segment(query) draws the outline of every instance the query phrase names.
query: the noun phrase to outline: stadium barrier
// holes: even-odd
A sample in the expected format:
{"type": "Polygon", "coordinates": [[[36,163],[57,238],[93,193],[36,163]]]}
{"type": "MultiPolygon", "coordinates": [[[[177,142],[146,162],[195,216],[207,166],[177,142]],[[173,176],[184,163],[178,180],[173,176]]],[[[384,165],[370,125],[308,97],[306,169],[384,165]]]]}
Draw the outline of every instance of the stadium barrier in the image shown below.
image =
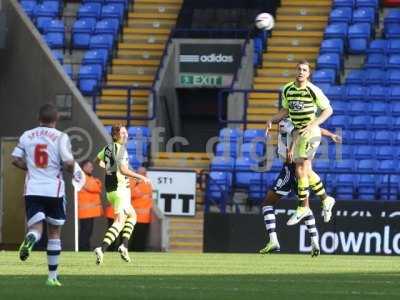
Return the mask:
{"type": "MultiPolygon", "coordinates": [[[[321,254],[385,255],[400,255],[400,201],[337,201],[334,210],[334,214],[330,223],[324,223],[321,214],[321,206],[319,201],[311,201],[311,207],[315,216],[320,238],[321,254]]],[[[256,253],[260,249],[264,247],[267,240],[267,235],[262,215],[246,214],[230,214],[206,213],[204,221],[204,252],[233,252],[256,253]]],[[[277,225],[276,230],[281,248],[281,253],[307,253],[311,251],[310,239],[305,225],[286,226],[286,223],[296,207],[296,201],[283,200],[276,206],[276,219],[277,225]]]]}

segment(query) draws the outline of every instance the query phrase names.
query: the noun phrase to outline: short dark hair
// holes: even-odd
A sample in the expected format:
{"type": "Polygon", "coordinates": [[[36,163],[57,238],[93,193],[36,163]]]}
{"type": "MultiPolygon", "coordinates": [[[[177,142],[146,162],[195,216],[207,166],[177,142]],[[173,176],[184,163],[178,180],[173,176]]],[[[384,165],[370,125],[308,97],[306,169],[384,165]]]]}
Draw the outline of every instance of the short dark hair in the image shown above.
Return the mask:
{"type": "Polygon", "coordinates": [[[58,114],[57,109],[53,104],[49,103],[42,105],[39,110],[39,121],[45,124],[49,124],[57,121],[58,119],[58,114]]]}
{"type": "Polygon", "coordinates": [[[85,160],[84,160],[80,163],[80,167],[83,168],[86,164],[90,162],[91,164],[91,160],[87,159],[85,160]]]}
{"type": "Polygon", "coordinates": [[[111,129],[111,136],[114,142],[116,142],[119,138],[119,134],[122,127],[123,129],[124,125],[120,124],[117,125],[113,125],[111,129]]]}

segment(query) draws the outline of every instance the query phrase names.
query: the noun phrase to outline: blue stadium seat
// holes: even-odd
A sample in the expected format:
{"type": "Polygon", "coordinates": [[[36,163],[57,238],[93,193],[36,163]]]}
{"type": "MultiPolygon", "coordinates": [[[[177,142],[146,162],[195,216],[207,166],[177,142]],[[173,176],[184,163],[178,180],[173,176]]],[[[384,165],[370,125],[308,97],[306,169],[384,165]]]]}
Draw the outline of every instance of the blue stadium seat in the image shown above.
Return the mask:
{"type": "Polygon", "coordinates": [[[113,3],[111,4],[107,4],[102,7],[101,12],[101,16],[102,18],[117,19],[121,25],[123,23],[124,11],[124,5],[119,3],[113,3]]]}
{"type": "Polygon", "coordinates": [[[384,86],[380,85],[372,85],[374,86],[370,86],[368,90],[367,97],[368,100],[374,100],[385,101],[389,99],[389,95],[388,97],[389,92],[388,88],[384,86]]]}
{"type": "Polygon", "coordinates": [[[377,176],[370,174],[362,174],[357,176],[358,194],[358,198],[361,200],[375,200],[376,198],[376,182],[377,176]]]}
{"type": "Polygon", "coordinates": [[[347,75],[345,81],[346,84],[364,84],[365,74],[364,70],[351,70],[347,75]]]}
{"type": "Polygon", "coordinates": [[[315,159],[313,162],[313,169],[317,172],[327,172],[331,171],[332,167],[331,166],[331,162],[330,160],[322,159],[315,159]]]}
{"type": "Polygon", "coordinates": [[[72,65],[70,64],[63,64],[63,68],[67,75],[72,79],[73,79],[72,65]]]}
{"type": "Polygon", "coordinates": [[[398,116],[396,117],[400,116],[400,103],[398,102],[394,102],[392,104],[391,102],[392,115],[394,116],[398,116]]]}
{"type": "Polygon", "coordinates": [[[254,40],[254,50],[253,61],[253,65],[256,66],[261,65],[262,61],[263,45],[262,39],[258,37],[256,37],[252,40],[254,40]]]}
{"type": "Polygon", "coordinates": [[[235,164],[235,160],[233,158],[225,157],[214,157],[214,158],[211,163],[210,167],[212,171],[218,171],[233,172],[235,164]]]}
{"type": "Polygon", "coordinates": [[[366,71],[365,82],[366,85],[382,85],[386,83],[386,71],[380,69],[376,69],[372,71],[366,71]]]}
{"type": "Polygon", "coordinates": [[[89,46],[90,49],[106,49],[111,52],[113,48],[114,43],[114,39],[113,35],[107,34],[101,34],[97,35],[92,35],[90,39],[89,46]]]}
{"type": "Polygon", "coordinates": [[[326,53],[318,56],[317,61],[317,68],[320,69],[333,69],[337,71],[338,73],[341,69],[341,59],[339,54],[335,53],[326,53]]]}
{"type": "Polygon", "coordinates": [[[352,17],[353,23],[367,23],[374,24],[375,20],[376,13],[374,8],[370,7],[360,7],[353,11],[353,15],[352,17]]]}
{"type": "Polygon", "coordinates": [[[353,139],[353,143],[358,144],[370,144],[371,142],[371,135],[370,131],[366,130],[358,130],[354,131],[353,139]]]}
{"type": "Polygon", "coordinates": [[[111,135],[112,126],[110,125],[106,125],[108,126],[104,126],[104,128],[109,135],[111,135]]]}
{"type": "Polygon", "coordinates": [[[148,127],[140,126],[132,126],[128,128],[128,131],[129,139],[136,139],[143,140],[147,140],[150,138],[151,134],[151,133],[148,127]]]}
{"type": "Polygon", "coordinates": [[[319,69],[315,71],[314,71],[312,75],[312,79],[313,83],[317,84],[326,83],[331,84],[335,84],[336,80],[336,70],[334,69],[319,69]]]}
{"type": "Polygon", "coordinates": [[[346,85],[346,90],[345,95],[346,100],[360,100],[365,98],[366,93],[366,89],[364,86],[360,85],[355,85],[346,85]]]}
{"type": "Polygon", "coordinates": [[[384,27],[384,34],[387,39],[396,39],[400,38],[400,24],[396,23],[394,23],[384,27]]]}
{"type": "Polygon", "coordinates": [[[361,145],[356,147],[355,148],[354,158],[357,160],[366,159],[374,159],[375,157],[375,147],[373,146],[365,145],[361,145]]]}
{"type": "Polygon", "coordinates": [[[352,21],[352,12],[353,12],[352,8],[348,7],[338,7],[331,10],[329,17],[329,21],[330,23],[337,22],[351,23],[352,21]]]}
{"type": "Polygon", "coordinates": [[[96,22],[94,18],[91,18],[87,19],[80,19],[75,21],[72,28],[72,47],[75,48],[80,48],[87,49],[89,46],[91,34],[94,33],[94,30],[96,22]]]}
{"type": "Polygon", "coordinates": [[[356,0],[355,6],[356,8],[363,7],[373,7],[371,8],[377,9],[379,6],[379,0],[356,0]]]}
{"type": "Polygon", "coordinates": [[[371,69],[372,68],[376,68],[381,69],[386,67],[386,55],[384,54],[372,53],[374,54],[369,54],[366,58],[366,60],[363,67],[371,69]]]}
{"type": "Polygon", "coordinates": [[[369,127],[373,120],[371,116],[365,115],[357,115],[359,116],[354,116],[351,120],[349,127],[352,129],[364,129],[368,127],[369,127]]]}
{"type": "Polygon", "coordinates": [[[63,64],[64,58],[63,51],[59,50],[52,49],[52,56],[58,61],[59,61],[60,64],[63,64]]]}
{"type": "Polygon", "coordinates": [[[391,85],[399,85],[400,83],[400,70],[396,70],[392,69],[393,70],[388,70],[386,76],[386,84],[391,85]]]}
{"type": "Polygon", "coordinates": [[[348,103],[346,101],[342,101],[336,100],[335,101],[331,101],[331,104],[333,108],[334,113],[339,115],[344,114],[348,112],[348,103]]]}
{"type": "Polygon", "coordinates": [[[217,144],[215,153],[217,157],[218,156],[225,156],[235,158],[239,157],[238,156],[238,144],[221,142],[217,144]]]}
{"type": "Polygon", "coordinates": [[[264,130],[260,129],[248,129],[244,131],[243,136],[243,143],[265,142],[266,141],[265,132],[264,130]]]}
{"type": "Polygon", "coordinates": [[[249,186],[250,182],[253,178],[253,176],[257,169],[257,165],[253,160],[248,157],[240,157],[236,159],[235,164],[235,186],[240,187],[244,187],[249,186]]]}
{"type": "Polygon", "coordinates": [[[89,2],[91,3],[85,3],[80,6],[78,10],[77,15],[78,19],[85,18],[94,18],[99,19],[101,15],[101,11],[102,5],[99,3],[95,3],[89,2]]]}
{"type": "Polygon", "coordinates": [[[400,54],[393,54],[388,57],[386,68],[389,69],[400,69],[400,54]]]}
{"type": "Polygon", "coordinates": [[[270,171],[276,172],[280,172],[281,169],[283,164],[281,159],[276,158],[272,160],[272,163],[269,159],[267,162],[267,170],[270,171]]]}
{"type": "Polygon", "coordinates": [[[392,141],[392,144],[399,145],[400,145],[400,132],[396,132],[395,134],[394,132],[394,137],[392,141]]]}
{"type": "Polygon", "coordinates": [[[357,171],[362,172],[375,172],[377,168],[377,164],[376,160],[372,160],[364,159],[366,160],[361,160],[357,161],[357,171]]]}
{"type": "Polygon", "coordinates": [[[356,147],[351,146],[353,145],[336,145],[336,144],[332,146],[334,147],[330,147],[330,158],[331,158],[335,160],[344,160],[353,159],[355,150],[356,147]]]}
{"type": "Polygon", "coordinates": [[[34,16],[37,18],[40,17],[46,17],[55,18],[59,16],[60,10],[60,4],[59,2],[51,1],[44,1],[40,3],[42,4],[37,5],[34,12],[34,16]]]}
{"type": "Polygon", "coordinates": [[[102,66],[104,73],[106,68],[109,54],[108,50],[104,49],[94,49],[96,50],[92,50],[86,51],[82,60],[82,64],[86,65],[89,64],[99,64],[102,66]]]}
{"type": "Polygon", "coordinates": [[[354,132],[350,130],[344,130],[344,132],[343,130],[341,134],[342,136],[342,142],[345,143],[353,143],[354,137],[354,132]]]}
{"type": "Polygon", "coordinates": [[[399,189],[400,176],[396,175],[382,175],[384,176],[380,176],[379,188],[380,192],[380,199],[385,201],[398,200],[400,199],[399,194],[400,190],[399,189]]]}
{"type": "Polygon", "coordinates": [[[368,47],[371,35],[371,25],[366,23],[356,23],[358,24],[351,25],[348,29],[348,52],[354,54],[356,54],[365,53],[368,47]]]}
{"type": "Polygon", "coordinates": [[[400,24],[400,9],[390,9],[384,19],[384,23],[385,27],[389,25],[390,24],[400,24]]]}
{"type": "Polygon", "coordinates": [[[63,48],[65,47],[65,29],[63,21],[55,19],[54,19],[45,25],[44,30],[45,35],[44,37],[46,41],[50,48],[54,49],[63,48]]]}
{"type": "Polygon", "coordinates": [[[344,115],[334,115],[334,116],[329,118],[327,126],[329,126],[329,128],[345,128],[349,127],[349,120],[348,116],[344,115]]]}
{"type": "Polygon", "coordinates": [[[121,4],[123,5],[125,10],[127,10],[129,5],[129,1],[127,0],[105,0],[105,3],[109,3],[107,4],[114,3],[121,4]]]}
{"type": "Polygon", "coordinates": [[[335,85],[328,87],[329,88],[325,91],[325,95],[332,101],[337,100],[342,100],[344,99],[345,91],[345,86],[341,85],[335,85]]]}
{"type": "Polygon", "coordinates": [[[390,116],[383,115],[379,116],[375,116],[373,120],[373,128],[378,129],[391,129],[393,125],[395,125],[393,118],[390,116]]]}
{"type": "Polygon", "coordinates": [[[337,173],[335,182],[336,186],[336,198],[339,200],[353,200],[354,198],[355,183],[356,183],[354,176],[351,174],[338,174],[337,173]]]}
{"type": "Polygon", "coordinates": [[[352,8],[355,7],[355,0],[333,0],[332,7],[348,7],[352,8]]]}
{"type": "Polygon", "coordinates": [[[242,138],[243,134],[241,130],[237,128],[224,128],[220,130],[219,135],[219,140],[220,142],[224,142],[237,143],[242,141],[242,138]]]}
{"type": "Polygon", "coordinates": [[[390,87],[389,90],[388,97],[389,101],[400,101],[400,86],[392,86],[394,87],[390,87]]]}
{"type": "Polygon", "coordinates": [[[132,140],[129,140],[126,147],[129,154],[134,154],[136,158],[143,162],[147,156],[148,154],[148,149],[147,145],[143,141],[134,139],[130,139],[132,140]]]}
{"type": "Polygon", "coordinates": [[[352,115],[365,115],[369,108],[369,103],[366,101],[358,101],[356,100],[351,102],[351,106],[347,108],[347,112],[351,114],[352,115]]]}
{"type": "Polygon", "coordinates": [[[334,169],[341,172],[350,172],[354,171],[355,168],[354,161],[353,159],[345,159],[341,160],[338,160],[334,161],[334,169]]]}
{"type": "Polygon", "coordinates": [[[101,65],[81,65],[78,75],[78,85],[83,95],[92,95],[96,93],[99,88],[101,82],[102,76],[102,69],[101,65]]]}
{"type": "Polygon", "coordinates": [[[393,132],[385,130],[376,130],[378,131],[374,131],[373,138],[373,143],[379,145],[389,145],[393,142],[395,137],[393,133],[393,132]]]}
{"type": "Polygon", "coordinates": [[[324,36],[325,39],[336,38],[344,40],[347,38],[348,32],[348,24],[346,23],[340,22],[342,23],[333,23],[325,27],[324,36]]]}
{"type": "Polygon", "coordinates": [[[136,157],[136,156],[132,154],[128,154],[130,167],[135,170],[142,166],[143,166],[144,161],[142,161],[140,157],[136,157]]]}
{"type": "Polygon", "coordinates": [[[114,35],[115,39],[119,38],[118,37],[118,33],[120,25],[119,21],[116,19],[102,19],[102,20],[96,23],[95,32],[97,34],[110,34],[114,35]]]}
{"type": "Polygon", "coordinates": [[[342,39],[326,39],[321,42],[320,50],[320,54],[329,53],[335,53],[341,55],[343,55],[344,51],[344,43],[342,39]]]}
{"type": "Polygon", "coordinates": [[[381,172],[390,173],[390,174],[398,172],[398,161],[396,160],[381,160],[383,161],[379,161],[377,170],[381,172]]]}
{"type": "Polygon", "coordinates": [[[243,157],[247,157],[251,159],[256,162],[261,163],[264,159],[265,161],[264,152],[264,148],[262,144],[258,143],[244,143],[241,148],[241,156],[243,157]]]}
{"type": "Polygon", "coordinates": [[[387,51],[385,51],[389,54],[400,54],[400,40],[398,39],[389,39],[387,43],[387,51]]]}
{"type": "Polygon", "coordinates": [[[383,115],[387,114],[390,110],[390,106],[389,106],[383,101],[372,101],[369,108],[369,114],[372,115],[383,115]]]}
{"type": "Polygon", "coordinates": [[[396,158],[399,153],[399,148],[395,146],[385,145],[381,145],[383,146],[375,147],[377,148],[376,159],[380,161],[381,160],[391,160],[396,159],[396,158]]]}
{"type": "Polygon", "coordinates": [[[400,128],[400,118],[398,117],[393,117],[392,120],[392,124],[393,128],[391,129],[394,129],[399,130],[400,128]]]}
{"type": "Polygon", "coordinates": [[[53,20],[53,17],[39,17],[37,18],[36,19],[36,26],[38,30],[42,33],[44,32],[44,28],[53,20]]]}
{"type": "Polygon", "coordinates": [[[205,205],[205,211],[208,212],[211,204],[215,203],[219,205],[220,211],[224,213],[226,209],[226,205],[228,200],[229,200],[232,189],[232,174],[225,172],[210,172],[207,183],[205,205]]]}
{"type": "Polygon", "coordinates": [[[387,40],[385,39],[377,39],[370,41],[369,48],[368,46],[367,53],[369,54],[373,53],[382,54],[386,53],[387,47],[387,40]]]}
{"type": "Polygon", "coordinates": [[[34,15],[35,9],[37,4],[36,1],[30,0],[21,0],[20,3],[23,9],[28,16],[28,17],[32,18],[34,15]]]}

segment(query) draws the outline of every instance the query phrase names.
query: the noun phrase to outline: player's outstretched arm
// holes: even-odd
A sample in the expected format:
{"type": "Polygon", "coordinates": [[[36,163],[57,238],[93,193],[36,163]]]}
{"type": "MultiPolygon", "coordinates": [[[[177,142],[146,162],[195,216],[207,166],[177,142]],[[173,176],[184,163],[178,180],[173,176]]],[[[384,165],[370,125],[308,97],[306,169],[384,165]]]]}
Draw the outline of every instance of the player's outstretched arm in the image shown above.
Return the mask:
{"type": "Polygon", "coordinates": [[[283,119],[288,116],[288,109],[284,108],[282,108],[278,113],[274,115],[271,119],[267,120],[266,125],[266,132],[268,132],[271,128],[272,124],[276,124],[277,123],[283,119]]]}
{"type": "Polygon", "coordinates": [[[342,137],[333,133],[330,131],[326,129],[322,128],[320,128],[321,132],[321,135],[324,136],[331,138],[335,143],[341,143],[342,141],[342,137]]]}
{"type": "Polygon", "coordinates": [[[25,160],[23,158],[19,157],[12,156],[12,164],[16,167],[23,170],[27,171],[28,170],[27,167],[25,160]]]}
{"type": "Polygon", "coordinates": [[[147,178],[129,169],[128,165],[124,164],[120,164],[122,165],[119,165],[120,172],[125,176],[126,176],[140,180],[141,180],[147,183],[150,183],[150,180],[147,178]]]}

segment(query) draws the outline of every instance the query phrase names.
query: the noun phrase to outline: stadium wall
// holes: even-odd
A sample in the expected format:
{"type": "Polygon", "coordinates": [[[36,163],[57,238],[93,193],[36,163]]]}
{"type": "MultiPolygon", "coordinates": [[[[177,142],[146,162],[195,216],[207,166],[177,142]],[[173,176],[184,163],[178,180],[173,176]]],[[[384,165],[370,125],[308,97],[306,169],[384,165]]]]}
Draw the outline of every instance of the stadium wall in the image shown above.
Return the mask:
{"type": "MultiPolygon", "coordinates": [[[[3,0],[3,10],[6,15],[8,32],[6,42],[6,49],[0,52],[0,118],[2,122],[0,137],[11,137],[20,136],[24,130],[37,126],[37,116],[38,108],[43,104],[49,102],[57,103],[64,117],[59,123],[58,128],[65,131],[70,135],[75,156],[78,160],[93,159],[101,146],[107,142],[108,137],[101,123],[93,111],[91,107],[81,95],[74,83],[65,73],[61,65],[53,59],[51,51],[45,44],[40,34],[33,25],[15,0],[3,0]]],[[[68,220],[63,231],[63,248],[72,250],[74,245],[73,200],[73,193],[69,176],[66,174],[67,198],[68,202],[67,209],[68,220]]],[[[105,220],[100,219],[95,222],[95,228],[92,242],[99,242],[105,226],[105,220]]],[[[100,173],[95,175],[103,177],[100,173]]]]}

